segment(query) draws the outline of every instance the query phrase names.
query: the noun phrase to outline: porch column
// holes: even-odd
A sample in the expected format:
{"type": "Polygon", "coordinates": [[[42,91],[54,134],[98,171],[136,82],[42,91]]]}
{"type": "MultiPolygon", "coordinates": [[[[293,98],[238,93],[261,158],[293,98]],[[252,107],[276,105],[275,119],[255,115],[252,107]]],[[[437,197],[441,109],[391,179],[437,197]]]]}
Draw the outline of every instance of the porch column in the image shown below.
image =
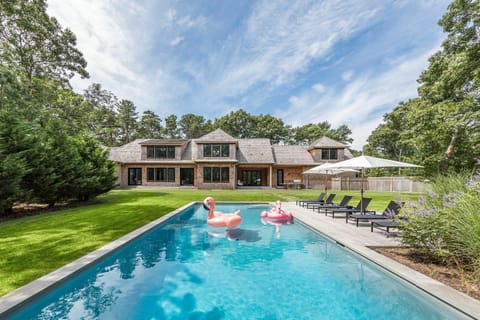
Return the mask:
{"type": "Polygon", "coordinates": [[[271,169],[273,169],[271,165],[269,168],[270,169],[269,180],[269,185],[271,189],[272,187],[272,176],[273,170],[271,169]]]}

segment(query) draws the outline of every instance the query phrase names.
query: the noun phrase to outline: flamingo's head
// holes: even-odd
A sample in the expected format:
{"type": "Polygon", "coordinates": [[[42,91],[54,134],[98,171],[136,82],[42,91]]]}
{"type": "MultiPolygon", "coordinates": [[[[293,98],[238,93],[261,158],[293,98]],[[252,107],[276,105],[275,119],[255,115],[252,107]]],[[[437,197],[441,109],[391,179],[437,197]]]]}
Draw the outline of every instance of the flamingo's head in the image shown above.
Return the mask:
{"type": "Polygon", "coordinates": [[[281,201],[277,200],[276,203],[276,208],[279,209],[281,208],[281,201]]]}
{"type": "Polygon", "coordinates": [[[214,201],[213,197],[208,197],[206,198],[205,198],[203,202],[203,206],[205,209],[205,210],[209,211],[212,206],[214,207],[215,205],[215,199],[214,201]]]}

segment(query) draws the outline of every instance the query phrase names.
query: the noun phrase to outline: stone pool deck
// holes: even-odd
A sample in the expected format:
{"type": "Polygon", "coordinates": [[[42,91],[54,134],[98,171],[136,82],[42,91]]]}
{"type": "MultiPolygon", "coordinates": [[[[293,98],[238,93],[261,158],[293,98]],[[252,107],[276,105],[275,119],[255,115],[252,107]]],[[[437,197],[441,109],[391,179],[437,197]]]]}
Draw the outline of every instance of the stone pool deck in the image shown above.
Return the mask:
{"type": "Polygon", "coordinates": [[[383,246],[387,247],[396,246],[401,246],[400,237],[387,237],[385,233],[380,230],[376,229],[372,232],[368,223],[364,223],[357,228],[353,221],[346,223],[344,217],[333,218],[322,213],[315,212],[311,209],[307,209],[297,205],[293,202],[283,202],[282,209],[288,212],[292,212],[296,221],[299,221],[329,238],[333,241],[344,247],[357,253],[403,279],[418,288],[434,296],[464,313],[467,319],[480,319],[480,301],[479,301],[440,282],[424,275],[374,251],[368,247],[377,246],[383,246]]]}

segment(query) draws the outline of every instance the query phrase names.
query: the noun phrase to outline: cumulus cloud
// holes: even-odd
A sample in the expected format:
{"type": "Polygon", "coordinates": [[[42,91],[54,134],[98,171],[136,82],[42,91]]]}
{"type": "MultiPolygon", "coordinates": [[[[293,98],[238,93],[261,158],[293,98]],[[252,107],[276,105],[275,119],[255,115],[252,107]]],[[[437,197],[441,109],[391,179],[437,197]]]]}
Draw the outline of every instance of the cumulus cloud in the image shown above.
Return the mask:
{"type": "Polygon", "coordinates": [[[345,124],[351,129],[355,138],[353,145],[354,149],[360,150],[373,130],[382,122],[382,117],[401,101],[405,101],[416,96],[418,84],[415,80],[427,65],[428,58],[438,49],[439,43],[431,49],[413,57],[404,57],[382,72],[365,75],[352,76],[349,83],[340,87],[326,87],[320,92],[314,88],[303,92],[299,95],[289,98],[289,110],[284,114],[285,118],[290,118],[293,124],[300,125],[307,119],[313,123],[324,121],[328,121],[335,127],[345,124]]]}
{"type": "MultiPolygon", "coordinates": [[[[403,33],[406,19],[410,22],[412,18],[411,11],[403,13],[403,22],[397,10],[421,9],[430,11],[438,6],[437,2],[447,5],[448,0],[428,1],[430,8],[411,0],[386,4],[381,0],[327,0],[280,1],[262,0],[237,3],[239,11],[194,3],[171,0],[156,1],[152,0],[86,0],[78,1],[48,0],[49,12],[77,35],[79,49],[85,54],[91,79],[86,81],[74,78],[73,84],[76,89],[83,89],[93,82],[98,82],[121,98],[132,100],[139,109],[152,109],[160,115],[194,113],[213,118],[239,106],[254,114],[257,107],[294,125],[327,120],[335,126],[345,123],[354,131],[355,147],[361,147],[366,137],[379,123],[383,111],[416,94],[416,79],[427,61],[428,49],[410,49],[428,42],[423,38],[407,42],[408,52],[396,52],[391,45],[406,37],[403,33]],[[349,44],[363,35],[370,45],[363,45],[357,40],[358,50],[350,49],[349,44]],[[383,22],[386,29],[378,33],[371,29],[383,22]],[[373,53],[382,60],[370,61],[373,53]]],[[[411,28],[418,35],[418,21],[411,28]]]]}
{"type": "Polygon", "coordinates": [[[293,79],[297,74],[305,71],[312,61],[321,57],[325,57],[336,43],[347,38],[360,29],[376,14],[377,8],[359,2],[343,1],[281,2],[280,1],[258,1],[246,23],[246,29],[241,39],[234,39],[236,46],[230,61],[232,62],[219,77],[216,91],[221,91],[233,96],[244,93],[256,85],[266,82],[271,82],[276,86],[280,86],[293,79]]]}

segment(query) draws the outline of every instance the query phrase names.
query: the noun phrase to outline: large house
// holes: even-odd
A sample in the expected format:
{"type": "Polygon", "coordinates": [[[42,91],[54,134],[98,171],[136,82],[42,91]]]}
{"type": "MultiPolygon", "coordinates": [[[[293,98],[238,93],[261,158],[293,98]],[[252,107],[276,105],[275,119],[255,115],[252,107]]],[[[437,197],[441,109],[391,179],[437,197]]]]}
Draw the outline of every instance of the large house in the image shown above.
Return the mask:
{"type": "Polygon", "coordinates": [[[341,161],[352,157],[346,145],[326,137],[322,137],[309,146],[283,145],[272,145],[269,139],[235,139],[220,129],[218,129],[197,139],[139,139],[119,147],[111,148],[110,159],[118,164],[117,171],[119,187],[136,186],[134,185],[171,187],[190,186],[200,189],[233,189],[245,187],[261,187],[280,188],[294,185],[298,187],[305,184],[303,172],[322,163],[341,161]]]}

